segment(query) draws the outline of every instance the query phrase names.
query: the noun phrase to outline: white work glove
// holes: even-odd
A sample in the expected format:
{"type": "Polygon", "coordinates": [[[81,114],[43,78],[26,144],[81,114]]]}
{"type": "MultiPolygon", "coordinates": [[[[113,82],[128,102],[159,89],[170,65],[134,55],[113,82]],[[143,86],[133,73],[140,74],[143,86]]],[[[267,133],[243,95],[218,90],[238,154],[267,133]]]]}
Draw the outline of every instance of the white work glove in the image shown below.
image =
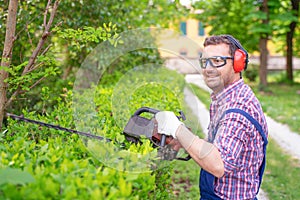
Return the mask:
{"type": "Polygon", "coordinates": [[[155,114],[155,118],[158,124],[158,133],[163,134],[170,136],[171,136],[176,139],[176,135],[175,134],[179,126],[183,124],[183,122],[179,121],[179,120],[173,112],[169,111],[162,111],[155,114]]]}

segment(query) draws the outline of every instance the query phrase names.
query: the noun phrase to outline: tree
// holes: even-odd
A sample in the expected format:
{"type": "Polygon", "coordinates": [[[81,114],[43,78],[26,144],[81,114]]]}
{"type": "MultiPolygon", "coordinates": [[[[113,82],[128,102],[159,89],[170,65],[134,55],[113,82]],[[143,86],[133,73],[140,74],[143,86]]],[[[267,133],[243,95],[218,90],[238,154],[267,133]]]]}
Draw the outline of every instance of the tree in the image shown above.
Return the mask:
{"type": "Polygon", "coordinates": [[[36,69],[41,65],[43,65],[43,61],[37,62],[37,58],[45,53],[48,49],[42,49],[45,42],[51,33],[51,28],[53,21],[59,2],[58,0],[51,4],[51,0],[49,0],[45,9],[44,16],[44,23],[43,25],[44,29],[38,42],[36,47],[32,53],[28,61],[21,66],[25,65],[19,77],[20,78],[16,85],[16,89],[8,100],[6,96],[7,92],[7,84],[9,84],[8,76],[10,71],[12,74],[13,70],[10,65],[11,63],[13,44],[15,37],[16,21],[18,2],[17,0],[10,0],[7,21],[6,32],[6,36],[1,64],[2,68],[3,67],[1,75],[0,84],[4,87],[1,87],[0,112],[0,129],[2,129],[2,124],[5,113],[5,109],[10,105],[16,96],[29,90],[34,87],[45,78],[46,74],[54,72],[52,71],[46,71],[38,76],[31,76],[36,69]],[[34,82],[30,86],[26,88],[26,85],[23,85],[24,82],[29,80],[34,82]],[[33,79],[38,78],[37,81],[33,79]]]}
{"type": "Polygon", "coordinates": [[[276,52],[282,52],[286,57],[286,77],[289,82],[293,82],[293,62],[292,64],[293,57],[299,49],[297,49],[297,45],[292,44],[296,42],[294,37],[297,25],[299,8],[299,0],[268,0],[269,14],[269,22],[272,28],[272,33],[269,38],[276,44],[276,52]]]}
{"type": "Polygon", "coordinates": [[[293,82],[293,42],[294,34],[296,27],[298,19],[299,7],[299,0],[291,0],[291,13],[297,18],[289,23],[289,30],[286,35],[286,42],[287,46],[286,53],[286,67],[287,79],[292,82],[293,82]]]}
{"type": "Polygon", "coordinates": [[[268,0],[263,0],[262,4],[259,6],[259,10],[263,13],[263,16],[265,16],[262,20],[262,26],[266,27],[267,28],[266,31],[261,31],[260,34],[259,48],[260,52],[260,64],[259,73],[260,85],[260,89],[262,89],[267,86],[267,74],[268,56],[268,52],[267,45],[270,31],[268,27],[269,27],[269,15],[268,0]]]}
{"type": "Polygon", "coordinates": [[[225,1],[219,0],[203,0],[201,1],[196,1],[194,5],[194,9],[199,9],[204,11],[199,14],[192,15],[201,22],[202,21],[206,28],[207,27],[209,31],[209,35],[218,34],[230,34],[237,38],[250,53],[259,49],[258,43],[259,39],[259,35],[253,29],[253,22],[257,19],[253,19],[252,14],[257,12],[257,8],[253,1],[247,0],[232,0],[234,1],[226,0],[225,1]]]}
{"type": "MultiPolygon", "coordinates": [[[[17,13],[16,36],[16,40],[14,40],[14,56],[11,57],[10,63],[4,72],[10,75],[6,79],[3,75],[2,80],[9,86],[5,89],[9,100],[2,104],[6,109],[10,104],[10,109],[15,109],[17,104],[16,98],[26,94],[26,102],[23,101],[23,107],[28,108],[32,107],[36,105],[39,97],[37,88],[47,85],[57,91],[66,85],[55,87],[62,82],[59,73],[63,71],[64,78],[74,75],[79,66],[91,49],[108,37],[100,37],[93,39],[86,39],[85,35],[90,31],[94,32],[93,38],[100,27],[111,23],[119,32],[130,29],[150,27],[152,25],[162,27],[167,27],[171,21],[186,13],[186,9],[180,5],[179,1],[153,1],[141,2],[137,0],[126,1],[121,3],[117,0],[107,1],[100,0],[82,1],[76,1],[68,0],[60,1],[48,0],[48,3],[42,0],[30,1],[19,1],[19,9],[17,13]],[[42,82],[45,78],[49,78],[52,74],[52,81],[42,82]],[[77,37],[68,37],[73,35],[77,37]]],[[[10,26],[1,25],[0,33],[10,26]]],[[[132,55],[130,59],[137,59],[137,55],[132,55]]],[[[9,12],[7,15],[0,16],[1,19],[5,19],[4,16],[9,16],[9,12]]],[[[0,34],[0,41],[2,42],[2,34],[0,34]]],[[[0,0],[5,5],[6,1],[0,0]]],[[[107,29],[103,34],[108,34],[107,29]]],[[[113,70],[121,69],[112,67],[113,70]]],[[[109,37],[114,36],[110,32],[109,37]]],[[[22,106],[20,104],[18,111],[22,106]]]]}
{"type": "Polygon", "coordinates": [[[10,65],[12,56],[13,44],[15,38],[16,20],[17,16],[18,0],[10,0],[9,4],[7,20],[7,30],[6,30],[4,46],[2,56],[1,62],[0,79],[0,131],[2,128],[2,123],[4,116],[7,99],[7,83],[4,81],[7,79],[8,75],[8,69],[10,65]]]}
{"type": "MultiPolygon", "coordinates": [[[[147,28],[151,26],[164,27],[168,27],[171,23],[187,13],[187,9],[177,1],[144,1],[134,0],[126,1],[121,3],[117,0],[106,1],[100,0],[91,0],[87,2],[73,1],[66,0],[61,2],[60,6],[61,8],[58,14],[63,21],[61,28],[64,29],[73,29],[79,31],[88,27],[97,27],[102,26],[104,22],[107,24],[111,22],[116,25],[116,29],[120,32],[126,31],[132,29],[143,28],[147,28]]],[[[77,41],[76,39],[58,37],[62,46],[67,48],[65,52],[68,59],[66,65],[63,70],[66,72],[62,73],[72,75],[71,73],[75,71],[86,56],[99,42],[89,42],[81,43],[80,52],[71,44],[77,41]]]]}

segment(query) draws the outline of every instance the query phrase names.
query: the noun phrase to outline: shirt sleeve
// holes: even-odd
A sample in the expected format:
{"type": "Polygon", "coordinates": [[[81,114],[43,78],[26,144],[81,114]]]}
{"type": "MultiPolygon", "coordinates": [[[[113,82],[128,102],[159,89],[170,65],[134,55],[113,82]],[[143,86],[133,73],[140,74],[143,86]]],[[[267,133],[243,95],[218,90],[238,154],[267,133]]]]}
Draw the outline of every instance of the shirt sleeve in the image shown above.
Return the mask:
{"type": "Polygon", "coordinates": [[[225,173],[232,173],[238,170],[243,166],[243,162],[241,154],[245,146],[245,142],[247,142],[246,135],[249,125],[244,117],[239,114],[235,113],[231,113],[225,115],[223,119],[220,121],[216,136],[214,143],[217,147],[221,155],[221,157],[224,163],[224,167],[225,173]]]}

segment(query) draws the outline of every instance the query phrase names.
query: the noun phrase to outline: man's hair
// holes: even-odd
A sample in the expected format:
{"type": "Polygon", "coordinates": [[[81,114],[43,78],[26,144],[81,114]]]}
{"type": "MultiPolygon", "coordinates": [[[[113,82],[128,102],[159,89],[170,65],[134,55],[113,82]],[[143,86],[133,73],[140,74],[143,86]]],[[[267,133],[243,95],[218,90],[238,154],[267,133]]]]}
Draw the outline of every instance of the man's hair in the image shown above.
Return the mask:
{"type": "Polygon", "coordinates": [[[234,56],[234,54],[237,48],[237,46],[229,40],[227,35],[212,35],[214,36],[210,36],[206,38],[203,45],[204,45],[204,47],[211,45],[225,44],[229,45],[229,54],[232,56],[234,56]]]}

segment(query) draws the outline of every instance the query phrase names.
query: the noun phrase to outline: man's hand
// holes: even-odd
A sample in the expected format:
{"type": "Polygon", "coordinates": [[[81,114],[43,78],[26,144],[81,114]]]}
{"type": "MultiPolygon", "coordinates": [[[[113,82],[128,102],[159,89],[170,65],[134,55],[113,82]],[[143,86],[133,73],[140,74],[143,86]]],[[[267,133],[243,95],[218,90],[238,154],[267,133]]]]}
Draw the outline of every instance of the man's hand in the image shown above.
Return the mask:
{"type": "Polygon", "coordinates": [[[180,149],[181,148],[183,148],[180,142],[176,139],[173,139],[167,144],[170,145],[172,149],[178,152],[180,149]]]}
{"type": "Polygon", "coordinates": [[[169,111],[162,111],[155,114],[155,118],[158,124],[158,133],[163,134],[170,136],[171,136],[174,138],[176,138],[176,132],[179,126],[183,124],[176,116],[173,112],[169,111]]]}

